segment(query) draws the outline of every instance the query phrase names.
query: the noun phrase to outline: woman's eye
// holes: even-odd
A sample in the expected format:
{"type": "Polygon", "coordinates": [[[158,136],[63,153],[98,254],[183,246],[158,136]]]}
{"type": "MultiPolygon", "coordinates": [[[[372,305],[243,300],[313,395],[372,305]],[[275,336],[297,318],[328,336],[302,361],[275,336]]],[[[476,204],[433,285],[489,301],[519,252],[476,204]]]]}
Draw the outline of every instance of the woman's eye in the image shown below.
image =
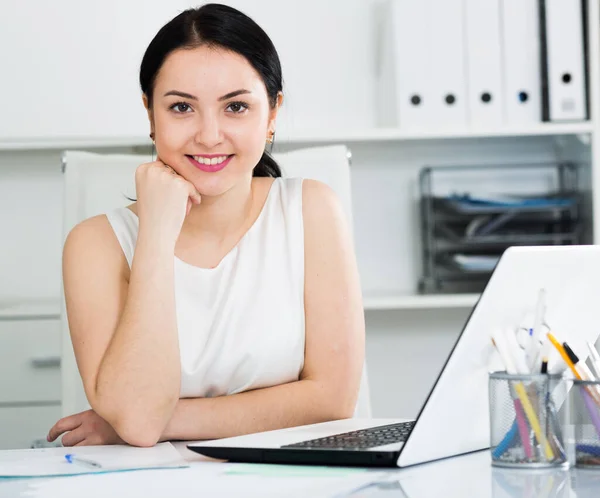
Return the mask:
{"type": "Polygon", "coordinates": [[[234,102],[230,104],[229,104],[227,108],[227,109],[236,114],[240,114],[244,112],[244,111],[248,109],[248,105],[242,102],[234,102]]]}
{"type": "Polygon", "coordinates": [[[175,103],[169,108],[173,110],[174,110],[178,113],[185,113],[189,111],[191,109],[189,105],[185,103],[175,103]]]}

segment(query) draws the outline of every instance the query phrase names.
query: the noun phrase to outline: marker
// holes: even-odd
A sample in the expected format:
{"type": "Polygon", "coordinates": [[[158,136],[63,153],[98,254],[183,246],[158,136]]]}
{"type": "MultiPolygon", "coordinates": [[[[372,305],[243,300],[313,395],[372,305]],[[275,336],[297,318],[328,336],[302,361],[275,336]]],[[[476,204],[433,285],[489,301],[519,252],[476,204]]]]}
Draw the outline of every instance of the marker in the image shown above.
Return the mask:
{"type": "Polygon", "coordinates": [[[526,349],[530,371],[533,371],[535,367],[535,362],[538,351],[539,343],[539,339],[544,318],[546,306],[545,299],[545,289],[541,288],[539,291],[538,296],[534,318],[532,336],[529,343],[529,347],[526,349]]]}

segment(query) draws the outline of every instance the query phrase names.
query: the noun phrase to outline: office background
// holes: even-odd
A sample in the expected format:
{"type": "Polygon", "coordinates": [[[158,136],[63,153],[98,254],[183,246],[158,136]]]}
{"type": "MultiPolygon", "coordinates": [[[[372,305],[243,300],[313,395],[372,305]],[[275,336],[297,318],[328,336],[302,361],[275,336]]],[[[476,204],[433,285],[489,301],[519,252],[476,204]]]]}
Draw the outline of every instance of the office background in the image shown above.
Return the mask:
{"type": "MultiPolygon", "coordinates": [[[[225,1],[252,16],[272,38],[282,59],[286,97],[277,129],[276,151],[332,143],[345,143],[352,152],[352,186],[355,240],[364,297],[367,328],[367,363],[374,417],[415,416],[477,298],[477,293],[419,295],[418,284],[422,271],[418,175],[424,166],[555,162],[569,159],[581,165],[581,190],[586,200],[583,213],[585,241],[594,242],[600,232],[598,202],[593,202],[598,180],[600,133],[597,118],[599,78],[597,1],[590,0],[589,40],[590,118],[544,122],[524,119],[508,122],[501,110],[498,119],[463,121],[426,120],[420,127],[392,121],[399,97],[388,91],[395,72],[409,74],[396,65],[389,66],[390,57],[400,57],[388,35],[389,5],[381,0],[247,0],[225,1]]],[[[4,374],[0,380],[0,448],[4,441],[23,441],[42,436],[60,414],[60,260],[62,245],[62,187],[61,154],[64,149],[102,152],[149,153],[148,126],[137,83],[139,63],[144,50],[154,33],[180,10],[196,4],[180,0],[33,1],[3,0],[0,10],[0,235],[0,360],[4,374]]],[[[480,18],[498,26],[504,0],[429,0],[421,5],[459,11],[454,20],[465,25],[448,35],[467,52],[465,10],[481,3],[480,18]],[[484,16],[496,11],[495,21],[484,16]]],[[[522,184],[523,180],[504,173],[491,184],[522,184]]],[[[423,39],[440,41],[441,35],[433,21],[423,39]]],[[[490,43],[501,57],[501,29],[490,43]]],[[[463,89],[468,71],[449,79],[463,89]]],[[[546,184],[545,179],[527,177],[533,189],[546,184]]],[[[500,102],[503,81],[496,81],[500,102]]],[[[480,40],[485,33],[473,33],[480,40]]]]}

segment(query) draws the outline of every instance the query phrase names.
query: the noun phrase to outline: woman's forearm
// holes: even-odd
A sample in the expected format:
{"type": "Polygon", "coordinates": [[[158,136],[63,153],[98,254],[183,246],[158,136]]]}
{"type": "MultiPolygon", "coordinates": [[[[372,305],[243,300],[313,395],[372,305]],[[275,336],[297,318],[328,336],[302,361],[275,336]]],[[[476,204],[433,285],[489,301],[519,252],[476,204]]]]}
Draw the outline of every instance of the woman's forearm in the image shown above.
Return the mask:
{"type": "Polygon", "coordinates": [[[185,399],[180,399],[160,439],[164,441],[169,440],[198,440],[215,439],[340,419],[352,417],[356,397],[342,389],[335,393],[317,381],[307,379],[285,384],[221,397],[185,399]]]}
{"type": "Polygon", "coordinates": [[[121,438],[131,444],[143,446],[155,444],[171,416],[179,398],[180,384],[180,365],[174,290],[174,248],[155,243],[155,238],[147,237],[140,231],[132,265],[127,300],[120,320],[99,368],[96,384],[95,397],[95,410],[113,426],[121,438]]]}

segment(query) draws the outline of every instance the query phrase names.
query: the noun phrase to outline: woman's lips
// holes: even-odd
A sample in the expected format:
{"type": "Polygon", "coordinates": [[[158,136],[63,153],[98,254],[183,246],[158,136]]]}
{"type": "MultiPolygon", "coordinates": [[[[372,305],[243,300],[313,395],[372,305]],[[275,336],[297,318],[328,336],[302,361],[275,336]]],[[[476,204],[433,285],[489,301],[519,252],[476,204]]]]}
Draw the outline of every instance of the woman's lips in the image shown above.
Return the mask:
{"type": "Polygon", "coordinates": [[[225,168],[229,163],[233,157],[233,155],[228,156],[226,160],[221,163],[217,164],[213,164],[207,165],[209,164],[200,163],[193,158],[193,157],[188,155],[187,157],[194,166],[202,171],[207,172],[217,172],[225,168]]]}

